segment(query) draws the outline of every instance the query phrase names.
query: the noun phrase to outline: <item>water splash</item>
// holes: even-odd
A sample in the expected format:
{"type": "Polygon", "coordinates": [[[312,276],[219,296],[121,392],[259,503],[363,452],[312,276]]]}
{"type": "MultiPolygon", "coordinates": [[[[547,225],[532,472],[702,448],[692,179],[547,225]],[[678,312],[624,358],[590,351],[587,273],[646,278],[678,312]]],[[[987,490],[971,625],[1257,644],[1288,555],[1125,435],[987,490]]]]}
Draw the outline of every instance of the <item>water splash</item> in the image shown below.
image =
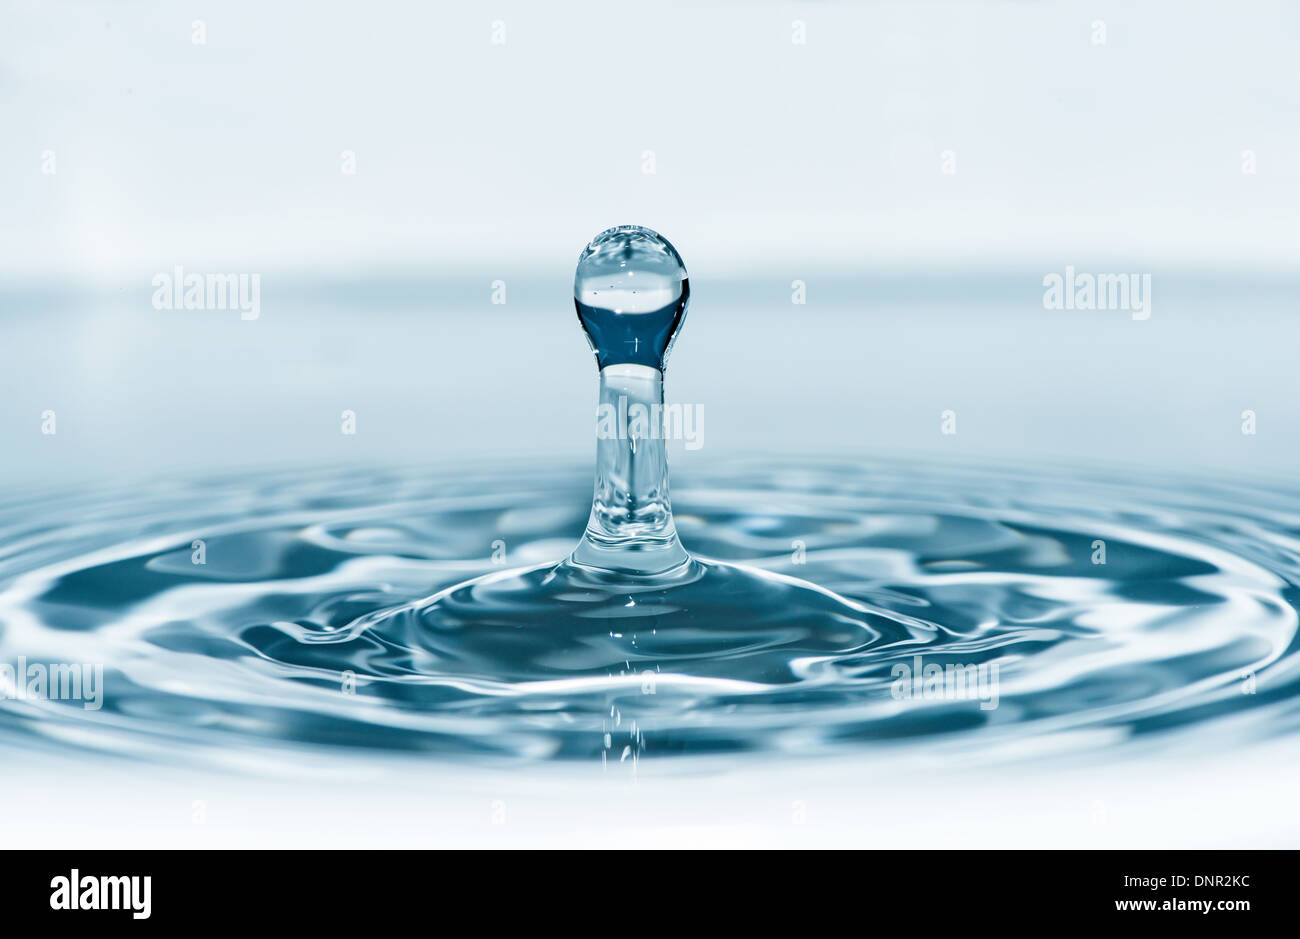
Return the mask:
{"type": "MultiPolygon", "coordinates": [[[[658,233],[636,226],[619,226],[597,235],[580,256],[574,279],[575,306],[600,370],[595,484],[588,526],[568,565],[556,570],[556,579],[586,579],[589,571],[609,572],[603,580],[626,580],[639,589],[638,578],[665,573],[691,563],[672,522],[663,416],[663,367],[687,312],[690,280],[678,251],[658,233]],[[628,413],[639,418],[625,434],[621,429],[628,413]]],[[[663,578],[665,587],[698,581],[703,571],[698,568],[663,578]]],[[[584,589],[602,589],[589,582],[584,589]]]]}
{"type": "Polygon", "coordinates": [[[318,472],[195,481],[149,490],[29,496],[0,506],[0,661],[102,662],[105,700],[98,711],[67,701],[0,700],[5,735],[173,760],[273,746],[419,751],[470,758],[582,759],[618,765],[685,754],[766,751],[818,753],[857,747],[1022,744],[1024,754],[1061,746],[1060,738],[1154,739],[1194,725],[1202,747],[1294,732],[1300,715],[1296,585],[1300,572],[1300,498],[1286,490],[1155,479],[1143,485],[1102,476],[867,461],[851,463],[747,464],[695,472],[676,492],[678,526],[697,551],[760,570],[766,603],[745,602],[746,619],[731,618],[726,591],[707,597],[708,613],[692,621],[654,590],[624,596],[542,583],[582,522],[582,472],[559,469],[511,473],[318,472]],[[900,696],[896,666],[912,667],[918,654],[925,665],[998,666],[998,699],[900,696]],[[782,593],[795,577],[821,584],[854,605],[835,630],[811,628],[782,605],[782,593]],[[491,561],[492,542],[505,541],[508,561],[532,566],[516,596],[499,588],[515,576],[491,561]],[[552,602],[572,611],[556,627],[538,628],[552,602]],[[205,544],[205,564],[194,564],[196,540],[205,544]]]}
{"type": "MultiPolygon", "coordinates": [[[[664,439],[653,416],[639,433],[601,435],[598,411],[596,480],[583,538],[569,554],[583,502],[570,473],[470,474],[303,472],[263,481],[205,480],[129,492],[29,497],[0,505],[0,710],[8,718],[0,733],[171,760],[285,745],[433,752],[444,755],[637,761],[653,756],[757,750],[811,752],[941,741],[967,746],[1087,739],[1123,740],[1235,717],[1227,742],[1294,731],[1300,678],[1297,635],[1300,505],[1293,493],[1188,482],[1137,484],[1000,468],[993,472],[902,463],[770,464],[697,472],[672,513],[664,439]],[[103,674],[93,708],[83,695],[26,694],[26,662],[94,664],[103,674]]],[[[663,409],[662,368],[688,308],[689,282],[679,254],[658,234],[628,225],[599,235],[582,255],[575,278],[575,305],[597,358],[603,407],[663,409]]]]}

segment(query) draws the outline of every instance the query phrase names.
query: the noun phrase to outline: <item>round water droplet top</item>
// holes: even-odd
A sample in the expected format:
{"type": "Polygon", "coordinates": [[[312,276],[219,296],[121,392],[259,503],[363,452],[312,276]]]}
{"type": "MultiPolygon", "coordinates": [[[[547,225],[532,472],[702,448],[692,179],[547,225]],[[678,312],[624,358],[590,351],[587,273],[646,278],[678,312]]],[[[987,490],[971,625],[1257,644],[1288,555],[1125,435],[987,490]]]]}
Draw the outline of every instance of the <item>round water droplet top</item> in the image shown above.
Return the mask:
{"type": "Polygon", "coordinates": [[[594,238],[581,255],[575,272],[574,295],[578,315],[601,369],[614,364],[639,364],[663,370],[668,353],[684,318],[689,298],[689,280],[683,261],[674,247],[658,233],[640,226],[628,225],[608,229],[594,238]]]}

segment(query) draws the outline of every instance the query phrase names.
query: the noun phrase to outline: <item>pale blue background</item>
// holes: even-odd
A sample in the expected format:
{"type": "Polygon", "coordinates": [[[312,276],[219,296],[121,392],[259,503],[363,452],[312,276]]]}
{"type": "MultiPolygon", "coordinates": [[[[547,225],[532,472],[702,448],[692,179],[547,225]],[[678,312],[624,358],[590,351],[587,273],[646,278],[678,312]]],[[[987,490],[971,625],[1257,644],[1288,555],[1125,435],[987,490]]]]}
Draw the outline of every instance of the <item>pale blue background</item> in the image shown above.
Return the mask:
{"type": "Polygon", "coordinates": [[[0,355],[0,436],[4,479],[30,481],[357,460],[589,459],[595,373],[568,300],[572,267],[586,238],[612,223],[646,223],[673,239],[691,268],[696,300],[669,371],[669,398],[704,405],[704,450],[673,457],[679,469],[736,453],[898,453],[1173,466],[1193,471],[1286,474],[1295,464],[1300,411],[1295,372],[1300,186],[1300,8],[1284,3],[966,3],[348,4],[8,2],[0,16],[0,355]],[[1044,311],[1041,278],[1070,264],[1082,271],[1151,272],[1155,315],[1138,323],[1123,312],[1044,311]],[[152,309],[150,278],[179,264],[191,271],[261,273],[262,316],[152,309]],[[958,436],[939,435],[940,411],[958,412],[958,436]],[[358,435],[339,434],[341,410],[358,412],[358,435]],[[58,436],[40,435],[40,413],[57,411],[58,436]],[[807,281],[808,304],[790,304],[791,280],[807,281]],[[1259,434],[1240,434],[1240,413],[1257,411],[1259,434]],[[494,279],[508,282],[508,305],[489,303],[494,279]],[[340,151],[356,152],[358,175],[340,173],[340,151]],[[807,23],[808,45],[790,43],[792,20],[807,23]],[[1242,150],[1257,152],[1258,175],[1242,175],[1242,150]],[[206,21],[207,45],[191,44],[192,20],[206,21]],[[44,150],[56,151],[58,175],[41,175],[44,150]],[[940,173],[943,150],[955,151],[957,174],[940,173]],[[506,22],[506,45],[490,44],[495,19],[506,22]],[[1107,44],[1092,44],[1093,20],[1106,21],[1107,44]],[[641,173],[642,151],[655,151],[657,174],[641,173]]]}

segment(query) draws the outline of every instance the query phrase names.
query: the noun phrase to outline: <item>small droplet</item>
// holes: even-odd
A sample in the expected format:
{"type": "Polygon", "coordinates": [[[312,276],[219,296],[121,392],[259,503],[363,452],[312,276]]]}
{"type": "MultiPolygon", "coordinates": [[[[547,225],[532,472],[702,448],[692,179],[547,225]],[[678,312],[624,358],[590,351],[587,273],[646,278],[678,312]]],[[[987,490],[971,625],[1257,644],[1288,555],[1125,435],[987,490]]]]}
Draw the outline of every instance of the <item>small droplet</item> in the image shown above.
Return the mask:
{"type": "Polygon", "coordinates": [[[594,238],[580,257],[575,274],[574,295],[578,315],[601,368],[616,364],[638,364],[663,370],[667,355],[684,319],[689,299],[689,281],[685,266],[675,248],[657,232],[638,226],[628,225],[609,229],[594,238]],[[609,283],[609,275],[622,271],[628,277],[641,276],[634,291],[627,283],[609,283]]]}

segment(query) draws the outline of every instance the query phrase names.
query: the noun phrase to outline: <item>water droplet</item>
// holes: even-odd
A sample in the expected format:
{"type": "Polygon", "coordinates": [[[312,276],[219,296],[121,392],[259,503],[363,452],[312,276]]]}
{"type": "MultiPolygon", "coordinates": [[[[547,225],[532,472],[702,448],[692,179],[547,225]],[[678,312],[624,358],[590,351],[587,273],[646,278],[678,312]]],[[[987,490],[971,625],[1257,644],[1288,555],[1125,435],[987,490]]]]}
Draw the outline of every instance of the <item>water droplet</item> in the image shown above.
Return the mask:
{"type": "Polygon", "coordinates": [[[581,255],[575,272],[574,295],[577,312],[601,369],[614,364],[638,364],[663,371],[668,354],[685,317],[690,295],[687,271],[678,251],[662,235],[641,226],[627,225],[611,228],[594,237],[581,255]],[[627,278],[637,277],[635,291],[625,282],[609,283],[610,275],[623,270],[627,278]]]}

